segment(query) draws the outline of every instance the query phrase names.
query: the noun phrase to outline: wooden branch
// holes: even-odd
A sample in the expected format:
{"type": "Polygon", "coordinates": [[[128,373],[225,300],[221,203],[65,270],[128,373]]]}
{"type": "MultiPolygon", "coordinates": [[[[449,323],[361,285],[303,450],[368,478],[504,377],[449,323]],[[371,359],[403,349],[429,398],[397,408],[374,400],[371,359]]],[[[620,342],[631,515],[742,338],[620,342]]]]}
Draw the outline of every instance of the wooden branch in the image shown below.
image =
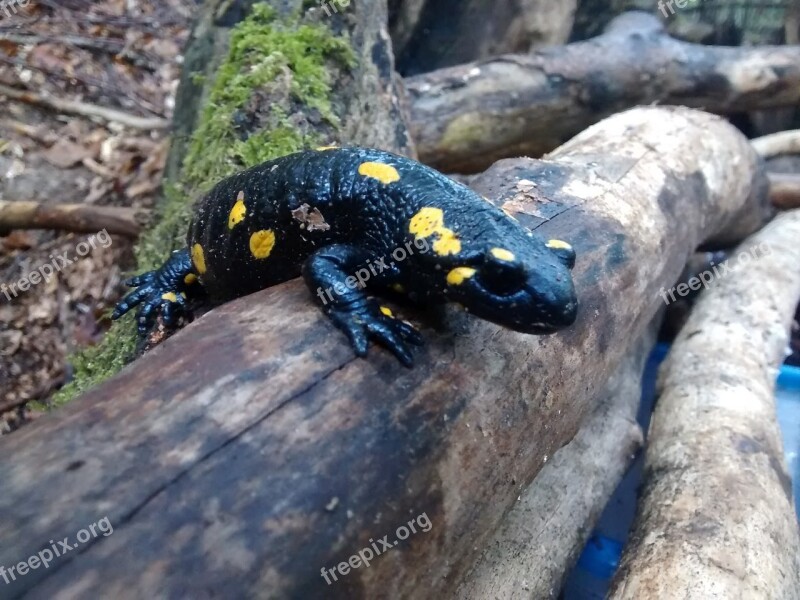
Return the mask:
{"type": "Polygon", "coordinates": [[[11,119],[0,119],[0,127],[30,138],[39,143],[49,146],[55,143],[58,139],[58,135],[47,127],[35,126],[11,119]]]}
{"type": "Polygon", "coordinates": [[[566,576],[578,557],[609,499],[642,445],[644,437],[636,418],[641,398],[641,386],[644,364],[655,341],[660,319],[657,319],[624,359],[597,399],[597,407],[573,440],[553,455],[527,489],[522,494],[489,543],[480,560],[454,594],[454,598],[500,598],[505,600],[549,598],[562,588],[566,576]]]}
{"type": "Polygon", "coordinates": [[[610,118],[578,136],[545,162],[523,159],[504,161],[474,180],[474,187],[546,237],[573,241],[579,256],[574,275],[582,308],[576,325],[557,335],[542,337],[514,333],[458,311],[443,330],[422,327],[428,345],[418,352],[416,369],[404,369],[388,352],[373,346],[367,359],[357,359],[345,339],[317,309],[299,279],[217,307],[150,352],[112,380],[0,443],[0,540],[0,565],[11,565],[39,550],[43,540],[60,539],[106,516],[115,527],[114,535],[93,539],[49,569],[33,571],[7,586],[7,594],[48,596],[69,588],[111,597],[224,595],[347,598],[440,596],[460,580],[513,504],[550,455],[572,439],[591,407],[595,389],[603,385],[662,304],[658,289],[673,284],[694,248],[704,241],[740,237],[761,226],[767,209],[766,186],[751,144],[725,120],[687,109],[641,108],[610,118]],[[424,513],[432,526],[376,556],[368,568],[356,568],[327,585],[320,570],[335,568],[375,540],[395,538],[398,528],[424,513]]]}
{"type": "Polygon", "coordinates": [[[725,48],[688,44],[669,37],[655,17],[631,12],[615,19],[605,34],[591,40],[537,51],[530,55],[508,55],[428,73],[407,79],[412,131],[422,160],[449,172],[476,172],[499,158],[524,155],[539,157],[581,130],[605,116],[631,106],[658,103],[687,105],[719,113],[727,113],[780,106],[793,106],[800,102],[800,47],[725,48]]]}
{"type": "Polygon", "coordinates": [[[53,35],[31,34],[21,34],[17,32],[0,32],[0,40],[21,45],[31,44],[35,45],[45,43],[56,43],[88,49],[93,50],[97,50],[114,54],[118,54],[125,49],[125,41],[121,39],[108,38],[102,37],[88,37],[76,35],[53,35]]]}
{"type": "Polygon", "coordinates": [[[800,244],[800,210],[782,214],[738,249],[737,256],[751,256],[751,261],[737,260],[736,271],[714,281],[709,290],[700,298],[671,351],[661,373],[661,390],[649,434],[643,493],[634,530],[612,589],[611,599],[750,598],[796,599],[800,585],[800,542],[790,479],[786,472],[780,430],[777,423],[774,394],[776,369],[784,359],[792,320],[800,295],[800,244]]]}
{"type": "Polygon", "coordinates": [[[791,130],[768,135],[752,140],[752,143],[756,151],[764,158],[771,158],[782,155],[791,154],[800,154],[800,130],[791,130]]]}
{"type": "Polygon", "coordinates": [[[51,229],[79,233],[91,233],[105,230],[110,234],[117,234],[133,238],[138,237],[142,227],[149,217],[149,211],[142,209],[80,204],[54,204],[31,201],[0,201],[0,233],[7,232],[16,229],[51,229]]]}
{"type": "Polygon", "coordinates": [[[135,129],[149,130],[166,129],[171,125],[168,120],[156,117],[141,117],[113,109],[77,101],[44,96],[33,92],[20,90],[11,87],[0,83],[0,95],[26,103],[43,107],[63,113],[72,114],[114,122],[135,129]]]}
{"type": "Polygon", "coordinates": [[[786,210],[800,208],[800,175],[796,174],[774,173],[769,173],[770,187],[770,200],[775,207],[782,210],[786,210]]]}

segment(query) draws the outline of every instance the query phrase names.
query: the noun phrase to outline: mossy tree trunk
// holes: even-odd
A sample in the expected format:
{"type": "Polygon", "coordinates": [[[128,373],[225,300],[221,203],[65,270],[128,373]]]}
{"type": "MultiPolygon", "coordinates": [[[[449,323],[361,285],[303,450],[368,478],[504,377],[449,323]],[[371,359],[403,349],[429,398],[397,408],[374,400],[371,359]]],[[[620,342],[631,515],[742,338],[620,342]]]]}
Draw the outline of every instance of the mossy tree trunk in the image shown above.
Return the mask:
{"type": "MultiPolygon", "coordinates": [[[[405,124],[389,35],[386,1],[352,2],[345,0],[311,3],[300,0],[272,0],[266,3],[249,0],[207,0],[200,9],[185,54],[185,65],[176,103],[177,107],[163,198],[151,228],[142,235],[137,250],[136,272],[156,268],[175,249],[183,245],[193,202],[221,178],[263,161],[317,145],[345,143],[377,147],[414,157],[416,153],[405,124]]],[[[137,348],[133,319],[131,315],[112,328],[99,346],[75,357],[75,379],[55,399],[61,403],[112,375],[143,349],[137,348]]],[[[163,333],[157,330],[151,337],[159,340],[163,333]]]]}

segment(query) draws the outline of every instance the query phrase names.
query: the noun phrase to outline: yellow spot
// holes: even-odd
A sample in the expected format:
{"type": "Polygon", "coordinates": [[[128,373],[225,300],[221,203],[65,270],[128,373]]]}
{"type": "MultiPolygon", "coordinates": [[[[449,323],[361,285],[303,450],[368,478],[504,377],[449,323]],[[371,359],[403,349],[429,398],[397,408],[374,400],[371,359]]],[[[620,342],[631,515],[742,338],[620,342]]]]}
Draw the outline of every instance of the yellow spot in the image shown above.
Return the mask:
{"type": "Polygon", "coordinates": [[[461,250],[461,243],[454,232],[448,228],[443,228],[439,238],[433,244],[433,251],[442,256],[458,254],[461,250]]]}
{"type": "Polygon", "coordinates": [[[431,207],[424,207],[412,217],[409,226],[409,232],[420,238],[426,238],[441,230],[444,226],[444,217],[442,209],[431,207]]]}
{"type": "Polygon", "coordinates": [[[389,317],[393,317],[393,313],[392,312],[388,307],[382,306],[380,308],[381,313],[389,317]]]}
{"type": "Polygon", "coordinates": [[[547,241],[546,245],[548,248],[555,249],[562,249],[571,250],[572,246],[566,242],[555,239],[547,241]]]}
{"type": "Polygon", "coordinates": [[[257,259],[265,259],[270,255],[275,243],[275,233],[271,230],[260,230],[251,235],[249,244],[252,255],[257,259]]]}
{"type": "Polygon", "coordinates": [[[338,149],[338,146],[334,145],[329,145],[327,146],[320,146],[316,148],[316,151],[326,151],[331,150],[338,149]]]}
{"type": "Polygon", "coordinates": [[[391,285],[391,289],[398,293],[405,293],[405,288],[402,284],[396,283],[391,285]]]}
{"type": "Polygon", "coordinates": [[[238,195],[237,200],[230,212],[228,222],[228,228],[232,230],[236,225],[245,219],[247,209],[244,200],[244,192],[240,191],[238,195]]]}
{"type": "Polygon", "coordinates": [[[467,279],[473,277],[476,272],[475,268],[465,267],[457,267],[450,271],[447,276],[447,284],[455,286],[460,285],[467,279]]]}
{"type": "Polygon", "coordinates": [[[400,180],[400,176],[398,172],[393,166],[376,162],[365,162],[360,165],[358,171],[363,176],[373,178],[378,180],[382,183],[387,185],[400,180]]]}
{"type": "Polygon", "coordinates": [[[515,260],[515,255],[507,249],[497,248],[492,248],[490,252],[497,259],[502,261],[511,262],[515,260]]]}
{"type": "Polygon", "coordinates": [[[170,302],[177,302],[177,297],[175,293],[173,292],[170,292],[162,294],[161,298],[170,302]]]}
{"type": "Polygon", "coordinates": [[[461,251],[461,244],[456,233],[444,225],[444,214],[442,209],[434,207],[424,207],[413,216],[409,224],[409,232],[419,238],[426,238],[434,235],[438,236],[433,245],[433,251],[442,256],[456,254],[461,251]]]}
{"type": "Polygon", "coordinates": [[[198,273],[202,276],[206,271],[206,266],[203,247],[197,242],[192,248],[191,254],[193,263],[198,273]]]}
{"type": "Polygon", "coordinates": [[[197,276],[193,273],[188,273],[184,278],[184,283],[187,285],[192,285],[198,281],[198,280],[197,276]]]}

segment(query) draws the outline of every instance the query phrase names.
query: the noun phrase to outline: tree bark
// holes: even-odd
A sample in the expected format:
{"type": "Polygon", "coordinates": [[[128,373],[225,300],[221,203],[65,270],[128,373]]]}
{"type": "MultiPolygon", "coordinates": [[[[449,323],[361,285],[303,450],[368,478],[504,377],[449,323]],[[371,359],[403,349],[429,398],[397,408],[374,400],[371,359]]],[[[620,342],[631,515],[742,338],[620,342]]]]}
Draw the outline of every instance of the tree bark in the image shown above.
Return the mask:
{"type": "Polygon", "coordinates": [[[356,359],[346,341],[313,305],[301,281],[293,281],[223,305],[205,315],[103,385],[8,439],[0,439],[0,514],[0,564],[9,565],[30,555],[49,539],[60,539],[108,515],[115,534],[91,541],[46,570],[33,571],[9,585],[11,594],[29,591],[32,597],[64,598],[73,590],[110,596],[250,596],[351,598],[441,596],[461,579],[513,503],[553,453],[575,436],[596,394],[660,306],[659,289],[674,282],[694,248],[703,241],[740,238],[759,227],[768,209],[765,178],[749,142],[723,119],[682,108],[641,108],[610,118],[578,136],[543,162],[523,158],[501,162],[472,182],[475,188],[544,236],[573,242],[580,258],[573,272],[582,309],[577,324],[557,335],[542,337],[519,334],[457,312],[443,332],[422,327],[428,341],[413,370],[404,370],[390,354],[374,346],[367,360],[356,359]],[[345,575],[327,585],[320,570],[337,566],[382,537],[399,539],[398,528],[425,514],[431,525],[345,575]]]}
{"type": "Polygon", "coordinates": [[[796,599],[800,590],[800,541],[792,497],[791,480],[786,471],[774,397],[776,369],[784,359],[791,323],[800,295],[800,245],[800,210],[782,214],[738,249],[732,273],[720,279],[700,298],[661,371],[660,394],[650,431],[645,467],[644,489],[634,530],[610,595],[617,599],[755,598],[796,599]]]}
{"type": "Polygon", "coordinates": [[[478,562],[454,594],[454,598],[472,599],[495,598],[506,600],[556,598],[563,586],[565,578],[576,561],[609,499],[643,444],[644,435],[636,419],[642,393],[641,383],[645,362],[655,342],[659,318],[631,349],[596,400],[597,407],[572,441],[554,454],[520,497],[491,539],[478,562]]]}
{"type": "Polygon", "coordinates": [[[796,105],[800,100],[800,47],[724,48],[683,43],[668,36],[657,19],[642,13],[629,13],[614,20],[605,34],[591,40],[538,51],[530,55],[508,55],[449,68],[407,79],[412,132],[422,161],[449,172],[477,172],[500,158],[524,155],[541,156],[591,124],[612,113],[636,105],[659,103],[693,106],[721,114],[777,106],[796,105]]]}

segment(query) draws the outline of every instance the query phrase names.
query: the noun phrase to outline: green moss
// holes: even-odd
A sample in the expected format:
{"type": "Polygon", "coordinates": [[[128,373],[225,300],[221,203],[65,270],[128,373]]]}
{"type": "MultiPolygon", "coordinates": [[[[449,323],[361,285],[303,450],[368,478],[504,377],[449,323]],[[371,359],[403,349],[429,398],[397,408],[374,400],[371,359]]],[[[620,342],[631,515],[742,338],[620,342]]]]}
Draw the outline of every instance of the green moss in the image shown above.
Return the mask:
{"type": "Polygon", "coordinates": [[[315,111],[331,126],[339,125],[330,100],[331,92],[328,62],[332,60],[344,66],[352,66],[354,56],[347,41],[333,36],[323,25],[302,25],[292,28],[274,27],[274,11],[264,3],[254,6],[252,15],[238,27],[232,35],[228,60],[219,69],[199,126],[190,144],[184,172],[187,183],[201,188],[210,185],[244,167],[298,150],[308,143],[317,143],[317,139],[306,140],[302,130],[287,123],[285,108],[273,108],[268,115],[246,115],[246,108],[256,89],[267,99],[284,100],[302,105],[305,111],[315,111]],[[257,118],[266,124],[262,132],[242,142],[233,124],[237,118],[257,118]],[[272,97],[284,91],[285,85],[273,90],[272,82],[284,82],[288,79],[289,98],[272,97]]]}
{"type": "MultiPolygon", "coordinates": [[[[347,40],[333,35],[324,25],[299,24],[296,18],[279,20],[268,4],[256,4],[248,18],[233,28],[228,55],[217,72],[199,121],[190,141],[179,181],[166,183],[162,201],[153,226],[141,236],[136,252],[137,272],[154,269],[161,265],[170,252],[183,246],[193,200],[220,180],[244,168],[327,141],[319,132],[321,127],[312,128],[304,118],[313,116],[334,132],[339,122],[332,105],[331,67],[347,69],[355,65],[355,56],[347,40]],[[257,131],[248,136],[242,129],[257,131]]],[[[74,380],[54,396],[52,405],[60,405],[115,374],[135,356],[135,322],[132,315],[127,315],[110,329],[99,345],[73,356],[74,380]]]]}

